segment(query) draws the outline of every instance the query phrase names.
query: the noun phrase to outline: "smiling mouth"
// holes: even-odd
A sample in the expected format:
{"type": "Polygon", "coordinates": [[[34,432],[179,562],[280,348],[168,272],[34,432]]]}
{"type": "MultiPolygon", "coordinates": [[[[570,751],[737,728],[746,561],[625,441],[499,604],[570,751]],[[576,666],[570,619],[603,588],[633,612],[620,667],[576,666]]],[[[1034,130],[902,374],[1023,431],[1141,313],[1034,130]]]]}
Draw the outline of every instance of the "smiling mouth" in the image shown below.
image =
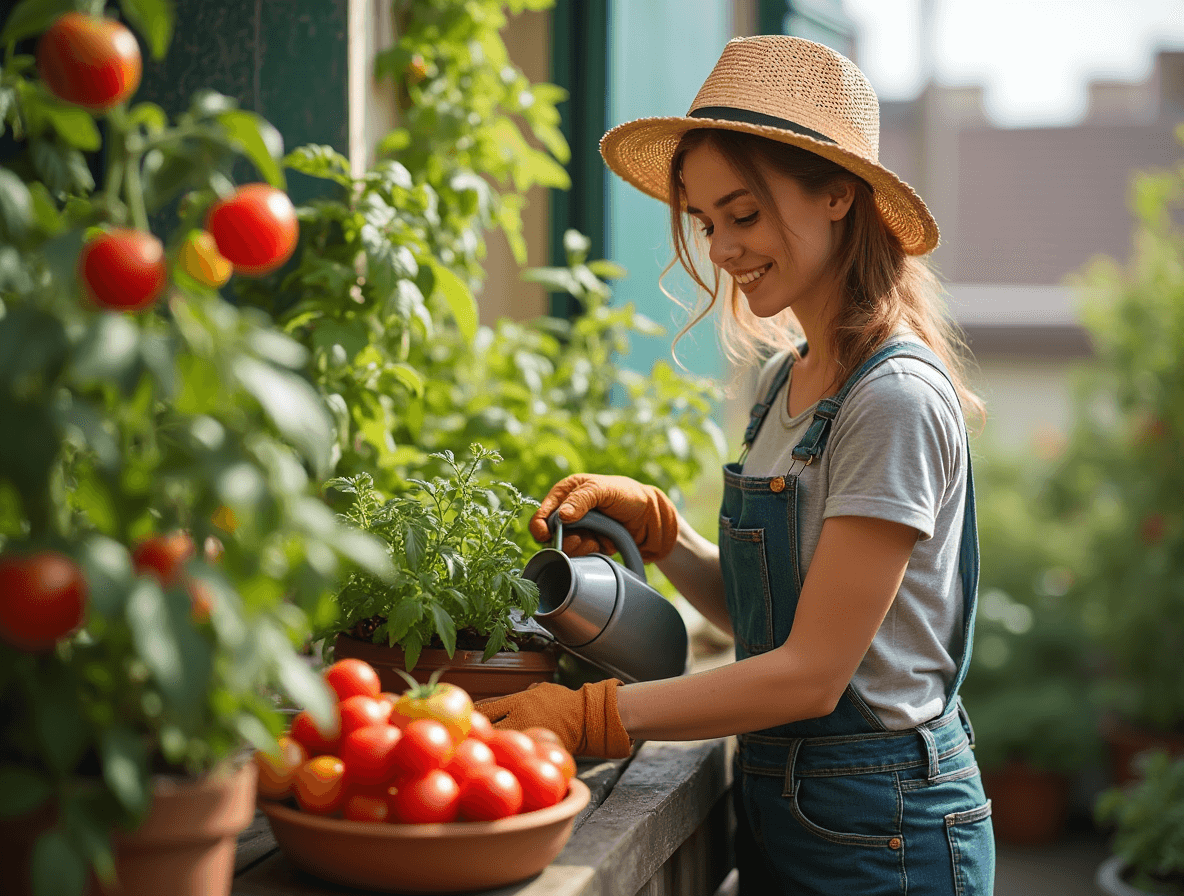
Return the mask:
{"type": "Polygon", "coordinates": [[[749,285],[753,283],[766,273],[771,267],[771,263],[760,268],[741,274],[734,275],[733,278],[739,285],[749,285]]]}

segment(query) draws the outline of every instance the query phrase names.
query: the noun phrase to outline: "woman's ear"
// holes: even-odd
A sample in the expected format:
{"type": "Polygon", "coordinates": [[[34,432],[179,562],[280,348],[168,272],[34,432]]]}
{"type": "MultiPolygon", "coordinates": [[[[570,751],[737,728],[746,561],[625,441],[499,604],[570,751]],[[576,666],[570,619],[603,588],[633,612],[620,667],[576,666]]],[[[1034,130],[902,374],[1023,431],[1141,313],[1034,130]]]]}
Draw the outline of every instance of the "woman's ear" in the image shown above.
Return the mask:
{"type": "Polygon", "coordinates": [[[853,202],[855,193],[854,184],[850,181],[844,180],[832,187],[828,193],[827,211],[832,221],[838,221],[845,217],[853,202]]]}

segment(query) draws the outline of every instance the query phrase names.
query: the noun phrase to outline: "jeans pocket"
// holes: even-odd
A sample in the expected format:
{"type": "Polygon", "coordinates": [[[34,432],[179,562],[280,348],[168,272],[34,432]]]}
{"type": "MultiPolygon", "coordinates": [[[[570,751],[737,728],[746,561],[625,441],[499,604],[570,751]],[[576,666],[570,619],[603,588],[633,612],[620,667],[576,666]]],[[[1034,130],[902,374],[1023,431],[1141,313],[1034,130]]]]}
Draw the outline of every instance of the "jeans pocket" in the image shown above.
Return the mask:
{"type": "Polygon", "coordinates": [[[721,566],[724,571],[725,594],[734,634],[741,647],[750,655],[767,651],[773,648],[772,598],[765,546],[765,529],[734,529],[726,518],[721,518],[719,543],[721,555],[721,566]]]}
{"type": "Polygon", "coordinates": [[[966,811],[949,813],[945,817],[946,831],[950,849],[956,896],[992,896],[994,883],[995,853],[994,838],[991,817],[991,803],[988,799],[982,806],[966,811]]]}

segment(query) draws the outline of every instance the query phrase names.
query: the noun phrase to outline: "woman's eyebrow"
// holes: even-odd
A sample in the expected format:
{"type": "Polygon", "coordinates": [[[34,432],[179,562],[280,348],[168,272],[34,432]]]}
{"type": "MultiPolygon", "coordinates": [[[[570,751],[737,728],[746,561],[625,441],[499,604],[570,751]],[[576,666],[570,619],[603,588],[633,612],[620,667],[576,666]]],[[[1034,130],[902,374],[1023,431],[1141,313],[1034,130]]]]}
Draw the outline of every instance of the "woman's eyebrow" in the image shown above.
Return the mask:
{"type": "MultiPolygon", "coordinates": [[[[718,209],[721,208],[740,196],[749,194],[748,189],[740,188],[729,193],[714,202],[714,208],[718,209]]],[[[687,205],[686,210],[688,214],[702,214],[701,210],[687,205]]]]}

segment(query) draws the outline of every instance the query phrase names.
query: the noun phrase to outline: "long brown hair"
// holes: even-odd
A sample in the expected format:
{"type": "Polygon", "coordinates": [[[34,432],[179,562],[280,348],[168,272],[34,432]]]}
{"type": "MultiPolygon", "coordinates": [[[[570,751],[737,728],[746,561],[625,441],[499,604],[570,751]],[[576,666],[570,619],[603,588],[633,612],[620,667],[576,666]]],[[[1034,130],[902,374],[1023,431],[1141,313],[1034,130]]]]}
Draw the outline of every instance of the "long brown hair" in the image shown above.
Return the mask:
{"type": "MultiPolygon", "coordinates": [[[[781,217],[764,172],[774,170],[795,178],[809,195],[819,195],[844,182],[853,184],[855,194],[833,262],[844,289],[832,334],[831,352],[839,366],[841,381],[856,370],[884,341],[904,326],[917,335],[946,365],[966,416],[985,420],[984,402],[968,388],[965,374],[969,352],[958,328],[943,313],[942,289],[937,278],[923,259],[906,254],[879,214],[869,185],[855,174],[818,155],[792,145],[741,132],[703,128],[686,131],[675,152],[670,170],[671,228],[675,256],[661,277],[680,263],[706,298],[694,309],[662,287],[668,296],[688,308],[691,317],[675,338],[675,344],[721,300],[722,275],[714,264],[710,283],[698,272],[690,246],[693,238],[698,251],[704,248],[702,239],[690,236],[681,169],[688,151],[710,145],[721,154],[755,198],[763,213],[772,215],[784,238],[789,226],[781,217]]],[[[742,367],[760,362],[772,353],[786,349],[795,352],[802,330],[790,309],[764,320],[753,315],[734,281],[726,297],[726,313],[720,313],[720,341],[727,357],[742,367]]]]}

